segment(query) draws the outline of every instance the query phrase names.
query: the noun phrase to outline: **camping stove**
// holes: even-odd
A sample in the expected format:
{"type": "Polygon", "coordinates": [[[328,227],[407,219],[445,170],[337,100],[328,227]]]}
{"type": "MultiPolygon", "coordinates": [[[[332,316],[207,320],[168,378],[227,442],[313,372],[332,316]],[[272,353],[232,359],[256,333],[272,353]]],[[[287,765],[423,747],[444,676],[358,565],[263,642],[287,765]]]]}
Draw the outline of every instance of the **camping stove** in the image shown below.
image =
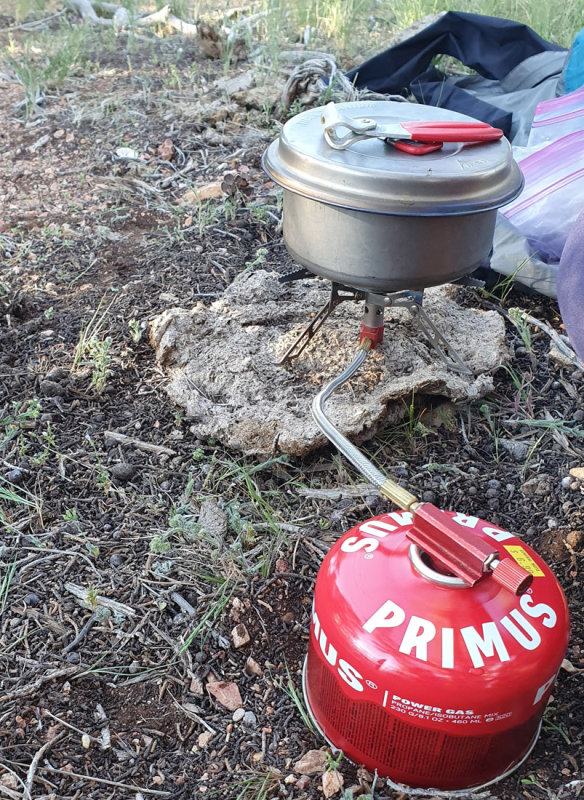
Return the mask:
{"type": "MultiPolygon", "coordinates": [[[[429,503],[422,503],[404,487],[389,479],[337,430],[325,413],[325,403],[333,391],[351,378],[383,336],[383,308],[403,299],[410,310],[421,307],[410,297],[389,297],[367,294],[357,355],[347,369],[325,387],[313,401],[313,416],[324,433],[380,493],[402,509],[363,522],[345,534],[325,557],[316,581],[309,648],[304,671],[304,693],[309,712],[325,739],[349,758],[397,784],[449,792],[487,786],[517,768],[532,750],[568,643],[569,621],[565,596],[551,571],[532,549],[510,532],[471,515],[442,511],[429,503]]],[[[432,326],[427,333],[433,346],[450,361],[446,340],[432,326]]],[[[456,355],[455,369],[466,369],[456,355]]]]}
{"type": "Polygon", "coordinates": [[[346,299],[364,299],[364,311],[357,352],[349,366],[316,396],[311,410],[319,427],[360,473],[400,510],[367,520],[346,533],[329,551],[317,576],[309,646],[304,672],[304,693],[314,723],[331,746],[405,791],[413,787],[448,793],[487,786],[517,768],[533,749],[570,632],[567,605],[558,581],[538,555],[512,533],[473,516],[437,509],[385,475],[337,430],[325,412],[327,398],[355,374],[382,339],[385,308],[405,306],[439,355],[453,370],[471,372],[428,318],[421,303],[425,287],[463,280],[489,256],[496,210],[517,195],[523,183],[507,142],[499,138],[466,147],[460,138],[448,140],[442,135],[455,117],[458,138],[461,126],[477,135],[475,122],[443,110],[404,103],[344,103],[342,109],[312,109],[290,120],[263,158],[267,171],[284,189],[284,241],[293,258],[310,272],[333,281],[330,299],[279,362],[298,357],[332,310],[346,299]],[[412,144],[404,129],[424,144],[412,144]],[[432,141],[420,137],[432,127],[432,141]]]}

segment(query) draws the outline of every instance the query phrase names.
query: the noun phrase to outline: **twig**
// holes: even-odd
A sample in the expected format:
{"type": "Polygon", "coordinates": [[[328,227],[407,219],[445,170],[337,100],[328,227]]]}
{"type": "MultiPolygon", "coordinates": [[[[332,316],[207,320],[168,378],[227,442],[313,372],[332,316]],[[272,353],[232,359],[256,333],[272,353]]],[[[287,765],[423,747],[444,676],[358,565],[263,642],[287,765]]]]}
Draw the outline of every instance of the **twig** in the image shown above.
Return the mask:
{"type": "Polygon", "coordinates": [[[378,491],[373,485],[367,484],[360,484],[353,486],[346,486],[333,489],[313,489],[302,487],[296,489],[297,493],[301,496],[312,499],[316,499],[336,501],[342,499],[352,499],[374,495],[377,495],[378,491]]]}
{"type": "Polygon", "coordinates": [[[115,613],[118,613],[128,617],[132,617],[136,616],[136,611],[131,607],[127,605],[110,599],[101,595],[97,595],[90,600],[88,590],[75,584],[69,582],[65,584],[65,589],[71,593],[85,604],[91,606],[92,604],[104,607],[115,613]]]}
{"type": "Polygon", "coordinates": [[[521,320],[541,329],[548,335],[561,353],[572,362],[573,366],[584,371],[584,366],[572,349],[563,339],[558,333],[545,323],[541,321],[519,308],[510,308],[508,313],[501,309],[497,309],[505,316],[518,328],[517,317],[521,320]]]}
{"type": "Polygon", "coordinates": [[[40,760],[47,750],[48,750],[58,741],[66,735],[66,731],[62,731],[44,744],[36,753],[32,760],[27,772],[24,790],[24,796],[26,800],[31,800],[32,796],[31,791],[35,776],[40,760]]]}
{"type": "Polygon", "coordinates": [[[162,8],[155,12],[142,17],[136,21],[136,25],[140,27],[162,23],[166,22],[170,13],[171,9],[170,5],[164,5],[162,8]]]}
{"type": "Polygon", "coordinates": [[[93,6],[89,0],[66,0],[66,4],[79,14],[84,22],[101,25],[112,25],[113,23],[112,19],[108,19],[98,16],[93,6]]]}
{"type": "Polygon", "coordinates": [[[138,449],[147,452],[151,452],[157,455],[177,455],[176,451],[164,446],[157,445],[120,433],[112,431],[104,431],[104,437],[123,444],[131,444],[138,449]]]}
{"type": "Polygon", "coordinates": [[[81,781],[87,781],[125,789],[132,791],[164,797],[171,797],[171,792],[156,790],[128,784],[88,775],[66,771],[48,766],[38,768],[52,774],[59,774],[66,777],[78,779],[81,781]]]}
{"type": "Polygon", "coordinates": [[[73,666],[53,671],[53,672],[42,676],[32,683],[26,686],[8,693],[0,697],[0,706],[7,702],[33,694],[45,683],[59,678],[73,676],[81,670],[81,666],[73,666]]]}
{"type": "Polygon", "coordinates": [[[95,611],[83,626],[75,638],[61,651],[64,656],[68,653],[84,640],[92,625],[99,620],[99,614],[95,611]]]}
{"type": "Polygon", "coordinates": [[[62,10],[46,17],[12,26],[2,28],[1,31],[3,33],[15,30],[19,30],[32,31],[43,26],[46,22],[59,17],[65,14],[67,10],[63,9],[62,10]]]}

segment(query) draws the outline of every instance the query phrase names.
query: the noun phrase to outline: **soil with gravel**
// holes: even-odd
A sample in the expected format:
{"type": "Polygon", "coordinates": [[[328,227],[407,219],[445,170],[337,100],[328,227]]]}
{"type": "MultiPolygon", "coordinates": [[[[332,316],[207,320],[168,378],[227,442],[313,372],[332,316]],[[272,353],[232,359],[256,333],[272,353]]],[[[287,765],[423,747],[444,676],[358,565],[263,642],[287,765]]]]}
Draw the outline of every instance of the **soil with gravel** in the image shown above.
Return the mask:
{"type": "MultiPolygon", "coordinates": [[[[196,439],[180,408],[171,405],[147,335],[148,322],[170,306],[213,302],[240,273],[258,268],[286,272],[294,267],[282,243],[278,191],[261,170],[261,153],[279,129],[273,108],[224,99],[224,63],[202,58],[190,42],[128,43],[122,35],[111,45],[94,44],[88,56],[95,65],[47,98],[39,114],[25,121],[13,105],[23,98],[20,85],[5,81],[1,95],[0,168],[0,499],[3,522],[0,555],[0,794],[15,798],[310,798],[322,798],[322,773],[303,778],[293,767],[306,752],[325,746],[305,725],[293,695],[300,692],[314,581],[323,555],[347,528],[388,508],[384,501],[357,486],[361,477],[329,447],[302,458],[244,459],[217,441],[196,439]],[[243,714],[222,693],[230,683],[238,687],[243,714]],[[212,193],[208,199],[184,199],[193,188],[212,193]]],[[[363,447],[376,461],[426,501],[479,516],[519,533],[550,563],[566,593],[572,616],[572,638],[536,748],[520,770],[489,791],[499,799],[577,797],[584,785],[582,555],[583,374],[550,360],[548,335],[531,327],[529,339],[507,323],[511,362],[495,374],[495,392],[471,405],[404,397],[404,423],[386,428],[363,447]]],[[[512,292],[503,306],[518,305],[559,331],[561,323],[555,301],[512,292]]],[[[342,758],[337,769],[354,795],[371,791],[371,775],[342,758]]],[[[490,309],[499,302],[477,290],[467,290],[467,304],[490,309]]],[[[381,778],[375,785],[375,798],[400,798],[381,778]]],[[[229,74],[251,69],[245,62],[229,74]]]]}

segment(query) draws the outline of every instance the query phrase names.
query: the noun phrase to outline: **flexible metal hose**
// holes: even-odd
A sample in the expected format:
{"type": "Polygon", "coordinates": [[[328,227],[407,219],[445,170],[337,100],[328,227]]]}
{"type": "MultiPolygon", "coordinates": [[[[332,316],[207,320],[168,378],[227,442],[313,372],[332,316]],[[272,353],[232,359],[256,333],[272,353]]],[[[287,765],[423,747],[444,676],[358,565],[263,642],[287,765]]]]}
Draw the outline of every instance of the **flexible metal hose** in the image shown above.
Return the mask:
{"type": "Polygon", "coordinates": [[[368,482],[380,489],[386,481],[386,476],[378,469],[347,439],[338,431],[326,415],[324,405],[329,396],[352,377],[358,370],[367,358],[366,350],[360,349],[351,364],[337,377],[324,387],[314,399],[312,405],[312,414],[317,424],[326,436],[361,473],[366,478],[368,482]]]}

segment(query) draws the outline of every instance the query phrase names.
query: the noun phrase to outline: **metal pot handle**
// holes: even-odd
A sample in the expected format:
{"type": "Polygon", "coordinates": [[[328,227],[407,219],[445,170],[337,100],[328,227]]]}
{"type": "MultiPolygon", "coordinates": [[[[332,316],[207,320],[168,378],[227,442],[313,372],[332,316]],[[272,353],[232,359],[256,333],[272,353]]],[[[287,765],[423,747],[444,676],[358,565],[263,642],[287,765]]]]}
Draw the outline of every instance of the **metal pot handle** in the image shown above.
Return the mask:
{"type": "Polygon", "coordinates": [[[334,149],[340,150],[348,147],[354,142],[359,140],[364,134],[369,133],[377,127],[376,121],[369,118],[352,118],[342,114],[335,103],[331,102],[324,107],[321,117],[321,121],[324,127],[324,137],[328,145],[334,149]],[[338,129],[347,129],[349,132],[342,136],[337,133],[338,129]]]}

